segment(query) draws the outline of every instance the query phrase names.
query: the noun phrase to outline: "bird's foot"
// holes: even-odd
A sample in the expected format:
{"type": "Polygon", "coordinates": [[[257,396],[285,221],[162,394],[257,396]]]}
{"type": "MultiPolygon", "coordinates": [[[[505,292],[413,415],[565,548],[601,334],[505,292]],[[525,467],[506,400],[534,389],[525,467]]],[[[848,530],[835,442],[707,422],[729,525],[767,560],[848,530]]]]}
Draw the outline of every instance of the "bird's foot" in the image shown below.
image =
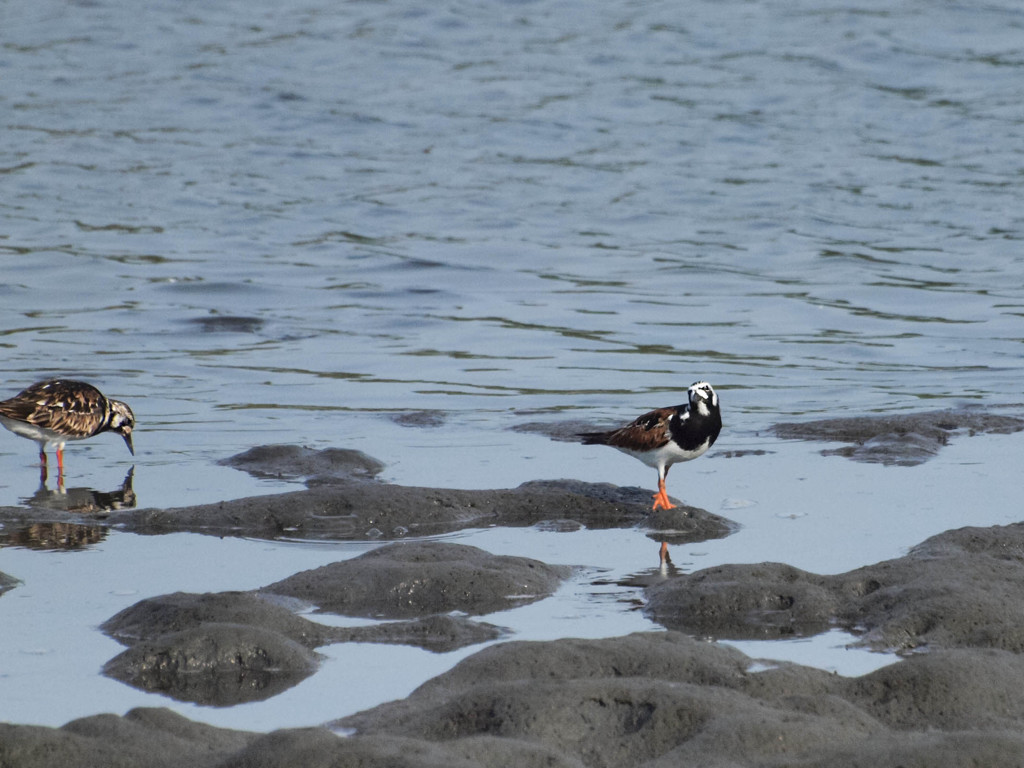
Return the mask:
{"type": "Polygon", "coordinates": [[[664,491],[660,491],[653,495],[654,501],[652,511],[656,511],[660,509],[666,509],[666,510],[675,508],[664,491]]]}

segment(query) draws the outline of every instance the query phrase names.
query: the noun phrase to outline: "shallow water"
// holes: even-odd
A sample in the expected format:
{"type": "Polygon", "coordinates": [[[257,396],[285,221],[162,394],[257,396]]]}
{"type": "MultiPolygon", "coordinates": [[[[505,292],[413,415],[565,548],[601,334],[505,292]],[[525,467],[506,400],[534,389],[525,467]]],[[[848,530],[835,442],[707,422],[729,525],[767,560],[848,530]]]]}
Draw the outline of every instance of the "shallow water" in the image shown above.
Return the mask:
{"type": "MultiPolygon", "coordinates": [[[[76,375],[131,403],[139,419],[134,461],[113,436],[69,446],[67,487],[118,490],[132,465],[138,506],[170,507],[281,490],[286,482],[258,480],[214,462],[254,445],[275,442],[358,448],[387,462],[386,481],[484,489],[555,476],[653,486],[653,472],[613,451],[554,442],[509,428],[535,420],[617,421],[674,402],[697,377],[712,380],[722,397],[726,426],[716,452],[758,448],[769,454],[707,459],[673,471],[668,492],[742,523],[739,534],[675,555],[681,568],[769,559],[832,573],[891,556],[945,527],[1015,521],[1017,436],[964,437],[921,468],[878,467],[818,456],[819,446],[777,442],[763,433],[775,420],[1020,402],[1024,269],[1021,204],[1024,11],[1009,2],[976,6],[911,2],[837,7],[816,2],[612,2],[586,10],[525,1],[421,7],[403,2],[150,4],[142,18],[122,2],[15,2],[4,7],[0,95],[5,141],[0,151],[0,339],[8,394],[48,374],[76,375]],[[395,417],[422,413],[409,427],[395,417]]],[[[82,552],[0,551],[0,569],[25,581],[2,598],[4,719],[57,724],[77,715],[163,701],[95,675],[119,647],[92,628],[121,608],[153,593],[248,588],[361,550],[360,546],[226,541],[189,536],[137,537],[112,533],[82,552]],[[81,693],[65,711],[53,704],[70,679],[81,693]]],[[[592,585],[650,569],[651,543],[640,533],[494,530],[459,537],[493,551],[582,564],[596,570],[511,623],[522,637],[617,634],[649,626],[631,604],[592,585]]],[[[327,720],[373,702],[322,687],[352,665],[423,670],[373,689],[385,698],[399,695],[456,660],[404,649],[334,646],[320,673],[276,700],[231,711],[188,709],[188,716],[252,728],[327,720]]],[[[39,489],[32,445],[0,433],[0,504],[21,504],[39,489]]],[[[346,691],[378,685],[347,679],[346,691]]]]}

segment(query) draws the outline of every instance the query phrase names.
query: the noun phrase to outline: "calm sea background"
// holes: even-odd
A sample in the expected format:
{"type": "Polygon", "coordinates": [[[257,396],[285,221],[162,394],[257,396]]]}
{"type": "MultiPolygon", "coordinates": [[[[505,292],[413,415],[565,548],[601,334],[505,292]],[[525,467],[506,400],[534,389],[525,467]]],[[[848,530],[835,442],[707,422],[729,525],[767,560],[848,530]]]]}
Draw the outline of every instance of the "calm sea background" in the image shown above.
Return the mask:
{"type": "MultiPolygon", "coordinates": [[[[726,426],[716,452],[765,451],[729,459],[711,456],[672,472],[669,493],[743,524],[738,535],[675,553],[681,568],[771,559],[829,573],[892,556],[941,529],[1019,520],[1019,436],[964,437],[920,468],[880,467],[819,456],[820,445],[777,442],[763,431],[775,421],[978,405],[1012,408],[1020,404],[1024,331],[1024,7],[1015,2],[744,0],[571,3],[532,2],[153,2],[10,0],[0,5],[0,390],[5,397],[50,374],[81,377],[131,404],[139,420],[134,461],[114,435],[69,446],[67,484],[112,491],[132,465],[139,506],[171,507],[294,488],[216,465],[217,460],[266,442],[357,448],[386,462],[385,480],[406,484],[492,489],[555,476],[653,487],[654,472],[616,452],[561,443],[510,428],[537,420],[625,421],[649,408],[681,402],[691,381],[708,378],[721,394],[726,426]]],[[[0,599],[0,719],[47,723],[134,706],[171,706],[191,717],[245,729],[317,723],[401,695],[476,649],[445,655],[381,646],[334,646],[317,676],[268,702],[221,710],[184,705],[98,677],[99,666],[121,649],[94,628],[119,609],[156,593],[250,588],[369,548],[372,544],[245,541],[186,535],[138,537],[115,533],[77,553],[0,550],[0,569],[24,582],[0,599]]],[[[589,566],[553,599],[488,620],[511,627],[518,637],[604,636],[653,627],[633,608],[636,592],[602,585],[656,564],[656,546],[641,533],[491,529],[451,537],[498,552],[589,566]]],[[[888,658],[845,650],[848,635],[810,641],[740,645],[745,651],[857,673],[888,658]]],[[[5,432],[0,435],[0,504],[18,505],[38,490],[35,447],[5,432]]]]}

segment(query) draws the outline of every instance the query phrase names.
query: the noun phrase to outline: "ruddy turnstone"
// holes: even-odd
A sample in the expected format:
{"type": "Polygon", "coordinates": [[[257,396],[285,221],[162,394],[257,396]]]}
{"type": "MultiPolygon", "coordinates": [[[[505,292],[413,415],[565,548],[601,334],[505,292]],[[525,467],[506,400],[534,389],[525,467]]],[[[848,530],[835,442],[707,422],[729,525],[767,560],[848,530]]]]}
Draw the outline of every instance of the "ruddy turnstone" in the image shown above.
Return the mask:
{"type": "Polygon", "coordinates": [[[686,404],[653,410],[622,427],[611,431],[580,434],[583,444],[608,445],[632,456],[658,470],[658,493],[654,494],[653,510],[674,508],[666,493],[665,480],[669,469],[673,464],[698,458],[714,444],[721,430],[722,423],[718,397],[710,384],[704,381],[697,381],[688,388],[688,400],[686,404]]]}
{"type": "Polygon", "coordinates": [[[63,448],[67,441],[85,439],[108,430],[121,434],[133,456],[132,430],[135,424],[134,414],[126,403],[106,398],[96,387],[83,382],[59,379],[36,383],[8,400],[0,401],[0,424],[17,435],[36,441],[40,446],[41,466],[46,467],[46,446],[55,446],[59,473],[63,475],[63,448]]]}

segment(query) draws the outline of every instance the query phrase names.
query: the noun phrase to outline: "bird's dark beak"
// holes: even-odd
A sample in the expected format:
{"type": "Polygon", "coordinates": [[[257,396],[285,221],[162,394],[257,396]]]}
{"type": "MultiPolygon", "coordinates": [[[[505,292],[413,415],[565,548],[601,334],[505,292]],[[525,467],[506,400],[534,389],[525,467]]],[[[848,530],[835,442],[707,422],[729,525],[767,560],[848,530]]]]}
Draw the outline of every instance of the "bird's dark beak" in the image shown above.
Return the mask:
{"type": "Polygon", "coordinates": [[[122,435],[129,450],[134,457],[134,450],[133,446],[132,437],[130,433],[124,433],[122,435]]]}

